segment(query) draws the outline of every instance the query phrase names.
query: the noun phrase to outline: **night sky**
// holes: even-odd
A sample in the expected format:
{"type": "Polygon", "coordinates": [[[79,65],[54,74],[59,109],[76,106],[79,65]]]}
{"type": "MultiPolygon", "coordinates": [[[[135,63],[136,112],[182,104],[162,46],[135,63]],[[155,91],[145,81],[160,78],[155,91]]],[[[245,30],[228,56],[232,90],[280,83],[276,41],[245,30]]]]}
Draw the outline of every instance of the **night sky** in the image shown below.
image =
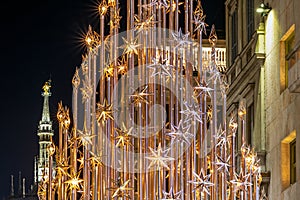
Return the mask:
{"type": "MultiPolygon", "coordinates": [[[[34,156],[38,154],[38,138],[37,133],[38,123],[41,118],[43,99],[41,95],[43,83],[51,77],[52,83],[50,102],[50,110],[56,136],[58,123],[56,119],[57,103],[61,101],[70,108],[72,88],[71,82],[76,66],[80,66],[81,56],[85,51],[82,45],[81,37],[87,30],[89,24],[93,27],[98,27],[97,8],[97,0],[29,0],[25,1],[13,1],[1,3],[1,12],[0,16],[1,28],[1,74],[0,83],[1,127],[0,154],[1,158],[0,183],[0,200],[9,195],[10,187],[10,174],[15,176],[15,193],[17,189],[18,172],[22,171],[22,177],[26,178],[26,190],[33,181],[33,170],[34,156]]],[[[215,24],[217,29],[225,29],[224,0],[201,0],[206,16],[206,22],[210,25],[215,24]]]]}

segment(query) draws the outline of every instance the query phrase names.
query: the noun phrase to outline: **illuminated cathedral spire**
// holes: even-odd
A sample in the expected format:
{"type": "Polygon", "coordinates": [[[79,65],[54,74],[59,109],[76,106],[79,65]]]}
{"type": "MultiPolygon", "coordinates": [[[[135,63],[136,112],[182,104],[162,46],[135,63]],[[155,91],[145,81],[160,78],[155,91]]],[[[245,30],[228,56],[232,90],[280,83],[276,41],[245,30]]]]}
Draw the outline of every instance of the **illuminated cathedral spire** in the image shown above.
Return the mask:
{"type": "Polygon", "coordinates": [[[37,134],[39,137],[39,154],[37,162],[37,182],[40,182],[43,178],[48,176],[49,174],[49,156],[47,150],[48,145],[51,144],[53,133],[52,125],[52,121],[50,120],[49,99],[50,95],[51,97],[50,87],[51,89],[51,80],[47,80],[42,88],[43,90],[42,95],[44,98],[42,116],[42,118],[39,123],[37,134]]]}

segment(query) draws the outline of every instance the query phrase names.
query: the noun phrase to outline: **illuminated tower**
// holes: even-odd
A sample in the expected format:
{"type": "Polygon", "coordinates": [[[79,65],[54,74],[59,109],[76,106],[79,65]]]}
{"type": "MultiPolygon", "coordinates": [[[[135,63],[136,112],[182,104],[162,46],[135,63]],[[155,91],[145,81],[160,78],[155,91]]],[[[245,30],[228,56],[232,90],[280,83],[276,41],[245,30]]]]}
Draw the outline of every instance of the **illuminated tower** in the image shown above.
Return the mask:
{"type": "Polygon", "coordinates": [[[42,118],[39,123],[38,130],[37,134],[39,138],[39,154],[37,162],[37,181],[39,182],[42,180],[43,176],[47,177],[49,172],[49,157],[47,149],[48,145],[51,144],[53,135],[52,122],[50,119],[49,104],[49,98],[51,95],[50,89],[51,87],[51,79],[44,84],[43,89],[42,95],[44,98],[42,116],[42,118]]]}

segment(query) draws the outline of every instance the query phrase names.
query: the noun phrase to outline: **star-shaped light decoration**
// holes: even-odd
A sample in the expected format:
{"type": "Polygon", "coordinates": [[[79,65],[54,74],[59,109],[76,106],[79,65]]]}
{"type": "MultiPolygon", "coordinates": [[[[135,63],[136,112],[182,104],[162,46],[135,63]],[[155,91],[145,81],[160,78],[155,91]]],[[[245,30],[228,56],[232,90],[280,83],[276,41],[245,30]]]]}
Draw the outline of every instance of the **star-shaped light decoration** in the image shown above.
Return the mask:
{"type": "Polygon", "coordinates": [[[135,22],[135,29],[137,32],[138,35],[141,31],[147,31],[152,28],[153,28],[154,24],[158,22],[156,21],[154,21],[154,15],[150,16],[151,17],[146,17],[146,19],[142,20],[143,19],[138,19],[140,18],[136,15],[134,16],[135,22]]]}
{"type": "Polygon", "coordinates": [[[170,192],[167,192],[163,191],[163,195],[164,197],[160,200],[181,200],[182,191],[180,191],[176,193],[174,193],[173,188],[172,186],[169,191],[170,192]]]}
{"type": "Polygon", "coordinates": [[[62,174],[63,175],[68,175],[68,169],[71,167],[66,164],[68,162],[63,162],[57,161],[56,171],[62,174]]]}
{"type": "Polygon", "coordinates": [[[242,169],[239,174],[235,173],[234,176],[234,180],[231,180],[230,183],[234,185],[234,192],[237,192],[239,190],[247,191],[247,187],[252,185],[252,183],[248,182],[248,180],[250,176],[250,174],[248,174],[244,175],[242,171],[242,169]]]}
{"type": "Polygon", "coordinates": [[[174,32],[173,30],[172,34],[174,41],[178,44],[174,47],[176,48],[181,47],[185,45],[191,44],[192,43],[189,39],[189,33],[185,34],[183,34],[181,28],[180,28],[178,32],[174,32]]]}
{"type": "Polygon", "coordinates": [[[204,15],[203,10],[201,4],[202,3],[199,3],[196,8],[194,14],[194,20],[195,26],[196,26],[194,31],[200,30],[202,32],[206,35],[206,27],[209,26],[205,23],[205,19],[206,15],[204,15]]]}
{"type": "Polygon", "coordinates": [[[226,144],[227,141],[226,132],[226,131],[222,129],[221,123],[220,125],[216,135],[213,137],[215,137],[217,142],[216,147],[220,147],[221,150],[226,144]]]}
{"type": "Polygon", "coordinates": [[[129,41],[127,40],[123,37],[122,38],[124,42],[124,44],[119,47],[124,49],[124,54],[138,54],[138,50],[137,48],[141,46],[141,44],[137,44],[137,39],[129,41]]]}
{"type": "Polygon", "coordinates": [[[108,119],[113,120],[114,120],[113,113],[113,106],[112,104],[108,104],[106,99],[105,98],[103,104],[97,103],[97,106],[96,115],[98,123],[100,123],[104,124],[108,119]]]}
{"type": "Polygon", "coordinates": [[[183,4],[185,2],[178,2],[178,6],[174,0],[172,0],[172,4],[171,1],[168,1],[167,13],[171,12],[169,11],[175,12],[176,10],[177,5],[178,7],[178,13],[180,13],[180,11],[179,6],[183,4]]]}
{"type": "Polygon", "coordinates": [[[223,76],[220,72],[216,67],[211,67],[208,71],[209,73],[209,77],[208,81],[213,83],[216,84],[218,80],[219,83],[222,83],[222,78],[223,76]]]}
{"type": "Polygon", "coordinates": [[[145,158],[151,161],[148,167],[148,169],[152,168],[154,165],[158,171],[159,170],[163,168],[170,169],[168,165],[167,166],[167,162],[174,161],[175,159],[171,157],[166,156],[168,150],[162,150],[161,143],[159,143],[159,144],[156,151],[150,147],[149,148],[150,152],[151,150],[151,156],[146,156],[145,158]]]}
{"type": "Polygon", "coordinates": [[[163,59],[161,54],[157,59],[156,57],[152,58],[152,64],[151,64],[146,67],[154,70],[151,75],[151,77],[153,77],[157,75],[163,76],[172,77],[172,72],[169,71],[174,69],[172,67],[172,65],[168,64],[168,58],[163,59]]]}
{"type": "Polygon", "coordinates": [[[116,147],[121,147],[121,148],[125,146],[134,146],[131,143],[131,132],[133,128],[134,127],[132,127],[128,129],[126,127],[124,123],[122,123],[122,127],[123,126],[120,130],[119,128],[115,129],[118,135],[118,136],[115,137],[115,140],[117,140],[116,147]]]}
{"type": "Polygon", "coordinates": [[[139,90],[135,90],[133,94],[131,95],[130,96],[131,100],[132,98],[132,103],[136,106],[140,107],[143,103],[148,104],[149,104],[149,101],[144,97],[151,95],[148,93],[146,93],[146,91],[148,87],[149,86],[145,86],[140,93],[139,90]]]}
{"type": "Polygon", "coordinates": [[[133,190],[133,188],[127,187],[127,186],[130,181],[130,179],[126,181],[121,185],[120,185],[112,195],[112,198],[117,198],[115,197],[123,199],[124,197],[127,198],[131,199],[130,194],[129,196],[128,191],[133,190]]]}
{"type": "Polygon", "coordinates": [[[213,164],[217,166],[218,166],[217,171],[219,171],[223,169],[225,169],[225,172],[228,173],[229,173],[229,169],[230,165],[229,166],[230,156],[228,156],[226,160],[221,157],[218,155],[217,154],[216,162],[212,163],[213,164]]]}
{"type": "Polygon", "coordinates": [[[76,160],[78,161],[80,165],[79,164],[79,169],[82,169],[84,166],[84,158],[83,153],[79,151],[79,156],[77,157],[80,157],[76,160]]]}
{"type": "Polygon", "coordinates": [[[93,93],[93,89],[89,81],[83,80],[83,87],[81,88],[80,89],[82,93],[82,102],[84,103],[90,98],[93,93]]]}
{"type": "Polygon", "coordinates": [[[194,97],[197,98],[202,94],[204,93],[205,96],[211,97],[211,96],[210,92],[214,90],[213,89],[209,87],[208,86],[203,80],[203,83],[199,83],[197,79],[195,79],[195,81],[196,85],[192,88],[194,88],[194,97]]]}
{"type": "Polygon", "coordinates": [[[122,56],[119,60],[118,58],[118,63],[117,67],[118,73],[119,74],[123,75],[126,74],[128,66],[127,67],[127,62],[126,57],[127,56],[123,55],[122,56]]]}
{"type": "Polygon", "coordinates": [[[91,151],[89,151],[89,152],[91,156],[89,158],[90,161],[92,166],[94,167],[97,166],[102,165],[102,156],[95,155],[97,154],[91,151]]]}
{"type": "Polygon", "coordinates": [[[92,145],[92,138],[93,138],[97,135],[92,135],[88,133],[84,130],[85,131],[82,131],[78,129],[77,132],[79,136],[79,138],[84,146],[88,145],[88,144],[92,145]]]}
{"type": "Polygon", "coordinates": [[[75,173],[69,174],[68,175],[69,179],[64,182],[66,185],[67,183],[68,188],[71,190],[76,189],[74,190],[79,190],[81,186],[81,182],[83,182],[83,179],[78,178],[80,177],[80,172],[76,174],[75,173]]]}
{"type": "Polygon", "coordinates": [[[180,113],[181,113],[187,117],[188,119],[192,119],[201,123],[202,123],[202,119],[201,115],[204,114],[200,112],[200,105],[194,102],[190,104],[189,105],[187,101],[185,101],[184,104],[186,109],[185,110],[181,110],[180,113]]]}
{"type": "Polygon", "coordinates": [[[103,69],[105,77],[108,78],[109,77],[113,77],[114,75],[114,63],[112,62],[103,69]]]}
{"type": "Polygon", "coordinates": [[[180,120],[178,124],[178,126],[173,126],[175,125],[171,124],[171,131],[168,133],[166,134],[174,138],[176,142],[184,143],[188,145],[192,142],[191,141],[194,137],[194,135],[190,133],[189,134],[190,123],[189,125],[185,127],[183,124],[184,124],[183,120],[180,120]]]}
{"type": "Polygon", "coordinates": [[[194,170],[193,172],[193,176],[194,176],[196,180],[187,181],[190,183],[194,185],[195,186],[193,190],[194,191],[198,189],[202,192],[202,191],[209,195],[210,194],[209,189],[209,187],[212,187],[214,185],[211,181],[210,183],[210,178],[211,174],[205,175],[203,168],[202,167],[199,176],[194,170]]]}

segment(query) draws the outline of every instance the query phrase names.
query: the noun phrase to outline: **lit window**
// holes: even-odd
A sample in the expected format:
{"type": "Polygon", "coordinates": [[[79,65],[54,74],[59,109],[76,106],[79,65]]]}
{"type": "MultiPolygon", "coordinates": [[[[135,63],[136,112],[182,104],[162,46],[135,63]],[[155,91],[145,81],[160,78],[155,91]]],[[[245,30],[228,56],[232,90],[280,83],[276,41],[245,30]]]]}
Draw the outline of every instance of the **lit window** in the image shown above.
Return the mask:
{"type": "Polygon", "coordinates": [[[296,182],[296,131],[294,130],[286,137],[282,140],[281,145],[281,174],[282,186],[282,190],[283,190],[287,189],[290,185],[296,182]]]}
{"type": "Polygon", "coordinates": [[[296,182],[296,139],[294,139],[290,144],[290,184],[292,184],[296,182]]]}
{"type": "Polygon", "coordinates": [[[280,87],[282,93],[288,86],[288,70],[292,68],[296,62],[296,54],[294,50],[295,44],[295,25],[292,25],[289,29],[284,35],[281,39],[280,46],[280,72],[280,87]]]}

